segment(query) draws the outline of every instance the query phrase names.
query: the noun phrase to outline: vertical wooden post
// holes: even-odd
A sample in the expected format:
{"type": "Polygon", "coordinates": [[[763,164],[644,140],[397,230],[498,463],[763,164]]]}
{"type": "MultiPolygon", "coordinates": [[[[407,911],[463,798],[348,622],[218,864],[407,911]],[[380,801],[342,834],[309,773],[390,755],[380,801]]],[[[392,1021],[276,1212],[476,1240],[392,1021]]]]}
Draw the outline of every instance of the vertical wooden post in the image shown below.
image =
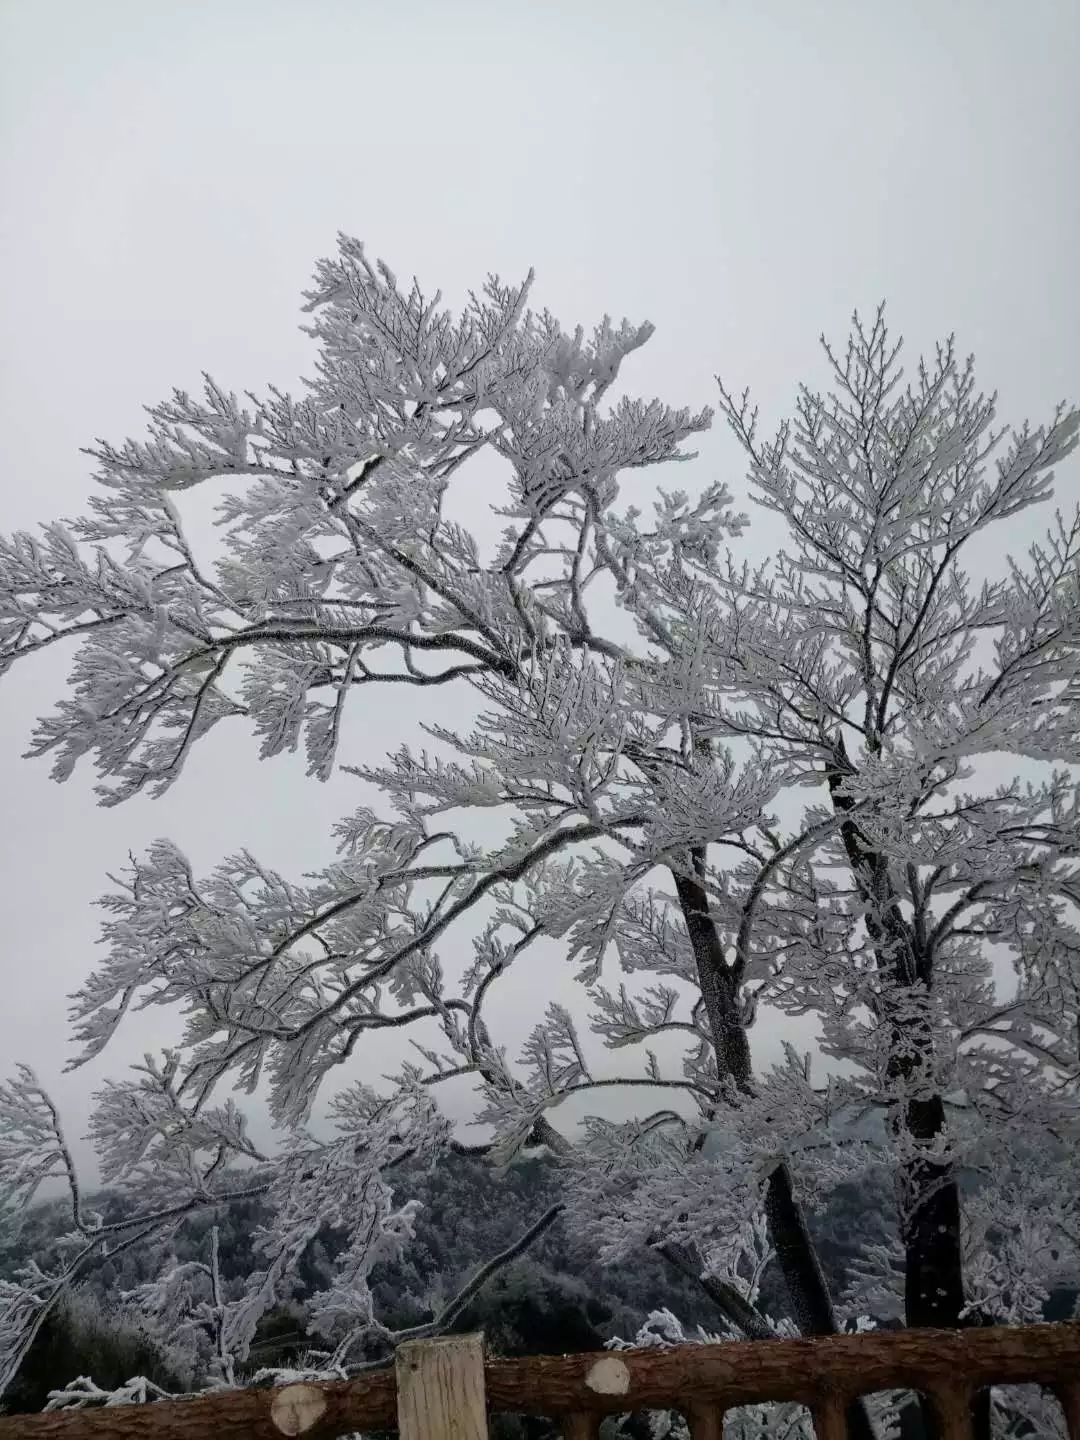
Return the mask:
{"type": "Polygon", "coordinates": [[[488,1440],[484,1377],[483,1337],[480,1333],[405,1343],[398,1347],[396,1358],[398,1424],[400,1440],[488,1440]]]}
{"type": "Polygon", "coordinates": [[[560,1418],[560,1427],[563,1440],[596,1440],[600,1428],[601,1416],[593,1412],[580,1411],[570,1413],[560,1418]]]}
{"type": "Polygon", "coordinates": [[[945,1386],[939,1385],[928,1391],[931,1406],[941,1434],[941,1440],[973,1440],[975,1434],[971,1409],[971,1397],[968,1390],[959,1386],[945,1386]]]}
{"type": "Polygon", "coordinates": [[[846,1413],[847,1408],[844,1400],[839,1394],[825,1394],[816,1400],[811,1407],[814,1431],[817,1440],[847,1440],[848,1431],[846,1413]]]}
{"type": "Polygon", "coordinates": [[[1080,1440],[1080,1384],[1073,1382],[1059,1384],[1055,1391],[1065,1418],[1067,1432],[1071,1440],[1080,1440]]]}
{"type": "Polygon", "coordinates": [[[724,1410],[714,1406],[692,1406],[684,1414],[689,1426],[691,1440],[723,1440],[724,1418],[724,1410]]]}

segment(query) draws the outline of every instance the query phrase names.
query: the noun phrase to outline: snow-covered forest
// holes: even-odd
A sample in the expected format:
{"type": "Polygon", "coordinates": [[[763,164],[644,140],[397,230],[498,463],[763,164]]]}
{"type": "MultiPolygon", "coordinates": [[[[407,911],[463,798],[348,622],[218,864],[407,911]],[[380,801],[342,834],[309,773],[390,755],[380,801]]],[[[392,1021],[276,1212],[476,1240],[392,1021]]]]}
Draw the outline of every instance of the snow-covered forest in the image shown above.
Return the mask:
{"type": "MultiPolygon", "coordinates": [[[[109,1405],[382,1367],[406,1339],[479,1329],[503,1353],[756,1341],[880,1328],[1001,1326],[1080,1317],[1080,416],[1072,401],[1068,188],[1058,174],[1070,37],[1023,45],[1031,21],[970,9],[877,19],[842,0],[813,17],[772,5],[573,18],[500,13],[473,27],[419,3],[409,23],[326,0],[299,27],[271,4],[233,33],[245,0],[194,23],[102,1],[94,24],[72,4],[67,29],[11,13],[0,63],[17,125],[3,158],[15,215],[0,437],[10,452],[0,517],[0,846],[7,920],[0,1040],[0,1412],[109,1405]]],[[[977,1440],[1063,1440],[1062,1414],[1047,1396],[995,1389],[976,1398],[977,1440]]],[[[847,1412],[855,1440],[938,1440],[917,1396],[879,1393],[847,1412]]],[[[777,1403],[727,1415],[726,1440],[810,1440],[807,1413],[777,1403]]],[[[683,1421],[669,1413],[609,1423],[610,1440],[684,1440],[683,1421]]],[[[503,1420],[492,1434],[547,1440],[546,1422],[503,1420]]]]}
{"type": "MultiPolygon", "coordinates": [[[[645,1333],[658,1338],[670,1333],[669,1311],[691,1330],[710,1327],[716,1314],[708,1297],[691,1279],[673,1274],[658,1257],[642,1249],[628,1266],[603,1267],[566,1227],[552,1227],[500,1271],[450,1323],[452,1333],[480,1328],[494,1353],[527,1354],[599,1349],[615,1338],[645,1333]]],[[[457,1293],[487,1259],[514,1245],[523,1220],[559,1197],[559,1170],[541,1158],[524,1159],[501,1175],[473,1157],[456,1157],[433,1170],[412,1170],[405,1183],[411,1196],[420,1199],[415,1238],[406,1255],[378,1266],[372,1288],[380,1311],[398,1328],[420,1323],[427,1312],[424,1299],[435,1286],[444,1297],[457,1293]]],[[[45,1325],[6,1400],[12,1412],[43,1408],[59,1375],[90,1374],[104,1388],[118,1387],[136,1373],[169,1390],[206,1378],[170,1369],[153,1336],[115,1305],[115,1296],[154,1279],[154,1255],[135,1247],[88,1272],[84,1286],[45,1325]]],[[[840,1294],[865,1243],[884,1240],[892,1228],[886,1185],[879,1176],[872,1183],[838,1187],[810,1222],[829,1283],[840,1294]]],[[[306,1297],[326,1284],[344,1235],[327,1229],[308,1247],[293,1297],[274,1306],[261,1321],[241,1378],[273,1365],[303,1367],[310,1341],[306,1333],[306,1297]]],[[[218,1225],[220,1261],[226,1284],[241,1280],[253,1264],[252,1231],[261,1209],[255,1200],[191,1222],[174,1237],[179,1261],[199,1260],[210,1223],[218,1225]]],[[[28,1255],[49,1255],[68,1224],[63,1200],[36,1208],[2,1261],[8,1271],[28,1255]]],[[[1064,1287],[1052,1293],[1045,1308],[1046,1319],[1065,1319],[1073,1312],[1077,1291],[1064,1287]]],[[[766,1271],[761,1285],[771,1311],[786,1314],[786,1296],[775,1272],[766,1271]]],[[[124,1214],[124,1196],[95,1197],[108,1220],[124,1214]]],[[[550,1433],[537,1422],[529,1434],[550,1433]]],[[[909,1419],[907,1434],[919,1433],[909,1419]]]]}

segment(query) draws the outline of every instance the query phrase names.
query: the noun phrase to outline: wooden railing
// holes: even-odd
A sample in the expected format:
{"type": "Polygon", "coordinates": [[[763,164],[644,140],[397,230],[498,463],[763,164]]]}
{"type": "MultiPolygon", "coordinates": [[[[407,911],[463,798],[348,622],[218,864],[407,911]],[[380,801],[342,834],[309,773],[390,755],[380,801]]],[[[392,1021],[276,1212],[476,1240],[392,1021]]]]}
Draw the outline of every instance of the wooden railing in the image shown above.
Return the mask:
{"type": "Polygon", "coordinates": [[[468,1335],[401,1345],[393,1368],[355,1379],[211,1393],[187,1400],[80,1412],[65,1411],[0,1418],[0,1440],[278,1440],[282,1435],[327,1440],[350,1433],[398,1429],[402,1440],[487,1440],[487,1413],[514,1412],[555,1418],[566,1440],[593,1440],[605,1415],[652,1409],[672,1409],[686,1415],[694,1440],[720,1440],[725,1409],[765,1401],[796,1401],[810,1407],[818,1440],[846,1440],[845,1411],[854,1398],[882,1390],[913,1390],[924,1396],[936,1418],[942,1440],[972,1440],[971,1404],[974,1393],[991,1385],[1035,1383],[1049,1387],[1060,1399],[1070,1440],[1080,1440],[1080,1321],[1060,1324],[949,1331],[891,1331],[820,1339],[741,1342],[515,1359],[485,1358],[482,1335],[468,1335]]]}

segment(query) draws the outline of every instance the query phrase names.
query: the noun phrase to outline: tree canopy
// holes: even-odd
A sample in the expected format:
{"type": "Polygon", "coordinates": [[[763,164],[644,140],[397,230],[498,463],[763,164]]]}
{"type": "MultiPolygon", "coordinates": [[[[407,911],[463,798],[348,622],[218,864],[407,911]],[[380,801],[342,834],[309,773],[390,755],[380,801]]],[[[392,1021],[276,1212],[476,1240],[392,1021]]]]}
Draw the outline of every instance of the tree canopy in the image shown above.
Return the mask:
{"type": "MultiPolygon", "coordinates": [[[[166,839],[132,861],[103,898],[105,956],[73,998],[79,1064],[98,1054],[134,1008],[161,1004],[185,1015],[183,1043],[100,1090],[91,1130],[105,1181],[138,1201],[115,1222],[85,1207],[55,1107],[31,1070],[19,1070],[0,1094],[0,1189],[19,1207],[54,1173],[71,1185],[71,1247],[49,1272],[32,1267],[0,1288],[0,1374],[10,1377],[53,1304],[101,1256],[170,1235],[193,1215],[257,1196],[269,1213],[240,1293],[222,1287],[215,1249],[142,1288],[145,1312],[213,1336],[217,1381],[227,1383],[322,1226],[350,1236],[310,1312],[332,1371],[373,1339],[395,1343],[373,1306],[372,1268],[409,1245],[416,1206],[394,1189],[394,1170],[462,1147],[438,1100],[442,1084],[469,1076],[494,1163],[545,1145],[563,1166],[563,1196],[524,1228],[521,1244],[567,1214],[612,1265],[646,1245],[713,1299],[720,1333],[766,1338],[784,1328],[760,1304],[760,1278],[775,1263],[800,1331],[820,1335],[867,1311],[924,1326],[1032,1318],[1076,1260],[1080,1122],[1080,788],[1080,510],[1061,514],[1023,558],[1006,553],[1015,516],[1051,498],[1054,467],[1076,447],[1080,414],[1060,404],[1046,425],[1006,431],[950,339],[905,377],[882,308],[824,353],[831,389],[799,388],[793,414],[766,440],[748,396],[719,383],[719,409],[744,453],[751,496],[781,530],[775,554],[755,567],[738,555],[746,520],[724,483],[647,491],[638,470],[691,459],[685,447],[713,416],[617,395],[622,365],[652,328],[604,318],[589,335],[527,308],[528,288],[489,279],[456,319],[343,236],[305,299],[318,360],[301,396],[179,392],[151,409],[148,439],[95,446],[97,488],[83,517],[0,541],[0,670],[54,642],[77,641],[69,689],[32,737],[60,780],[89,758],[104,805],[171,787],[196,743],[223,721],[247,723],[266,759],[302,744],[313,779],[348,772],[376,796],[335,825],[336,854],[317,873],[290,879],[243,849],[201,877],[166,839]],[[831,1295],[804,1212],[832,1189],[872,1174],[895,1182],[896,1243],[867,1246],[851,1293],[831,1295]],[[485,1001],[544,942],[555,942],[583,985],[580,1013],[547,996],[535,967],[538,1022],[520,1055],[489,1030],[485,1001]],[[415,686],[426,746],[340,763],[343,715],[385,685],[415,686]],[[817,1017],[823,1073],[788,1045],[782,1063],[755,1068],[748,1034],[786,1014],[817,1017]],[[487,499],[503,534],[488,548],[462,523],[460,502],[482,452],[498,457],[506,484],[487,499]],[[375,1086],[364,1066],[365,1038],[388,1027],[423,1036],[396,1075],[375,1086]],[[272,1153],[255,1146],[229,1088],[264,1085],[281,1140],[272,1153]],[[185,523],[183,491],[212,484],[224,542],[206,554],[185,523]],[[441,723],[438,690],[468,686],[478,711],[471,731],[441,723]],[[629,1121],[604,1116],[603,1097],[618,1086],[654,1099],[629,1121]],[[556,1113],[567,1096],[589,1094],[601,1110],[577,1136],[556,1113]],[[976,542],[998,536],[997,572],[975,582],[965,568],[976,542]],[[330,1091],[331,1138],[310,1123],[314,1100],[330,1091]],[[467,838],[462,817],[481,810],[485,839],[467,838]],[[585,1026],[625,1063],[602,1064],[585,1026]]],[[[448,1325],[469,1299],[468,1287],[426,1323],[448,1325]]]]}

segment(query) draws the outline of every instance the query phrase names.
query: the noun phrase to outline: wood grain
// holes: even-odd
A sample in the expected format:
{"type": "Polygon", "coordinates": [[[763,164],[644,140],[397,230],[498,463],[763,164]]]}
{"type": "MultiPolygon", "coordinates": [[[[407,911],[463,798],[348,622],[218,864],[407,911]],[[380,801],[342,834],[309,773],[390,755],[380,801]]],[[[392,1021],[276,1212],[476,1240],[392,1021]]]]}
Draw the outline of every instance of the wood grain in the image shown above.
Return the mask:
{"type": "Polygon", "coordinates": [[[478,1334],[404,1343],[396,1350],[397,1410],[400,1440],[489,1440],[486,1416],[483,1337],[478,1334]]]}
{"type": "MultiPolygon", "coordinates": [[[[847,1397],[895,1388],[947,1394],[959,1379],[970,1392],[994,1383],[1042,1383],[1058,1390],[1076,1440],[1079,1403],[1075,1377],[1080,1373],[1080,1322],[951,1331],[884,1331],[814,1340],[776,1340],[616,1352],[626,1372],[614,1372],[612,1352],[488,1360],[482,1370],[487,1409],[563,1418],[576,1412],[604,1415],[639,1409],[671,1408],[703,1411],[771,1400],[799,1401],[813,1409],[837,1395],[847,1397]]],[[[299,1405],[278,1400],[285,1387],[218,1392],[184,1401],[0,1418],[0,1440],[279,1440],[283,1432],[274,1421],[272,1408],[313,1417],[302,1440],[328,1440],[354,1430],[391,1430],[398,1421],[397,1383],[391,1370],[352,1379],[311,1385],[327,1402],[320,1414],[311,1394],[299,1405]]],[[[473,1379],[469,1402],[477,1425],[475,1398],[481,1381],[473,1379]]]]}

